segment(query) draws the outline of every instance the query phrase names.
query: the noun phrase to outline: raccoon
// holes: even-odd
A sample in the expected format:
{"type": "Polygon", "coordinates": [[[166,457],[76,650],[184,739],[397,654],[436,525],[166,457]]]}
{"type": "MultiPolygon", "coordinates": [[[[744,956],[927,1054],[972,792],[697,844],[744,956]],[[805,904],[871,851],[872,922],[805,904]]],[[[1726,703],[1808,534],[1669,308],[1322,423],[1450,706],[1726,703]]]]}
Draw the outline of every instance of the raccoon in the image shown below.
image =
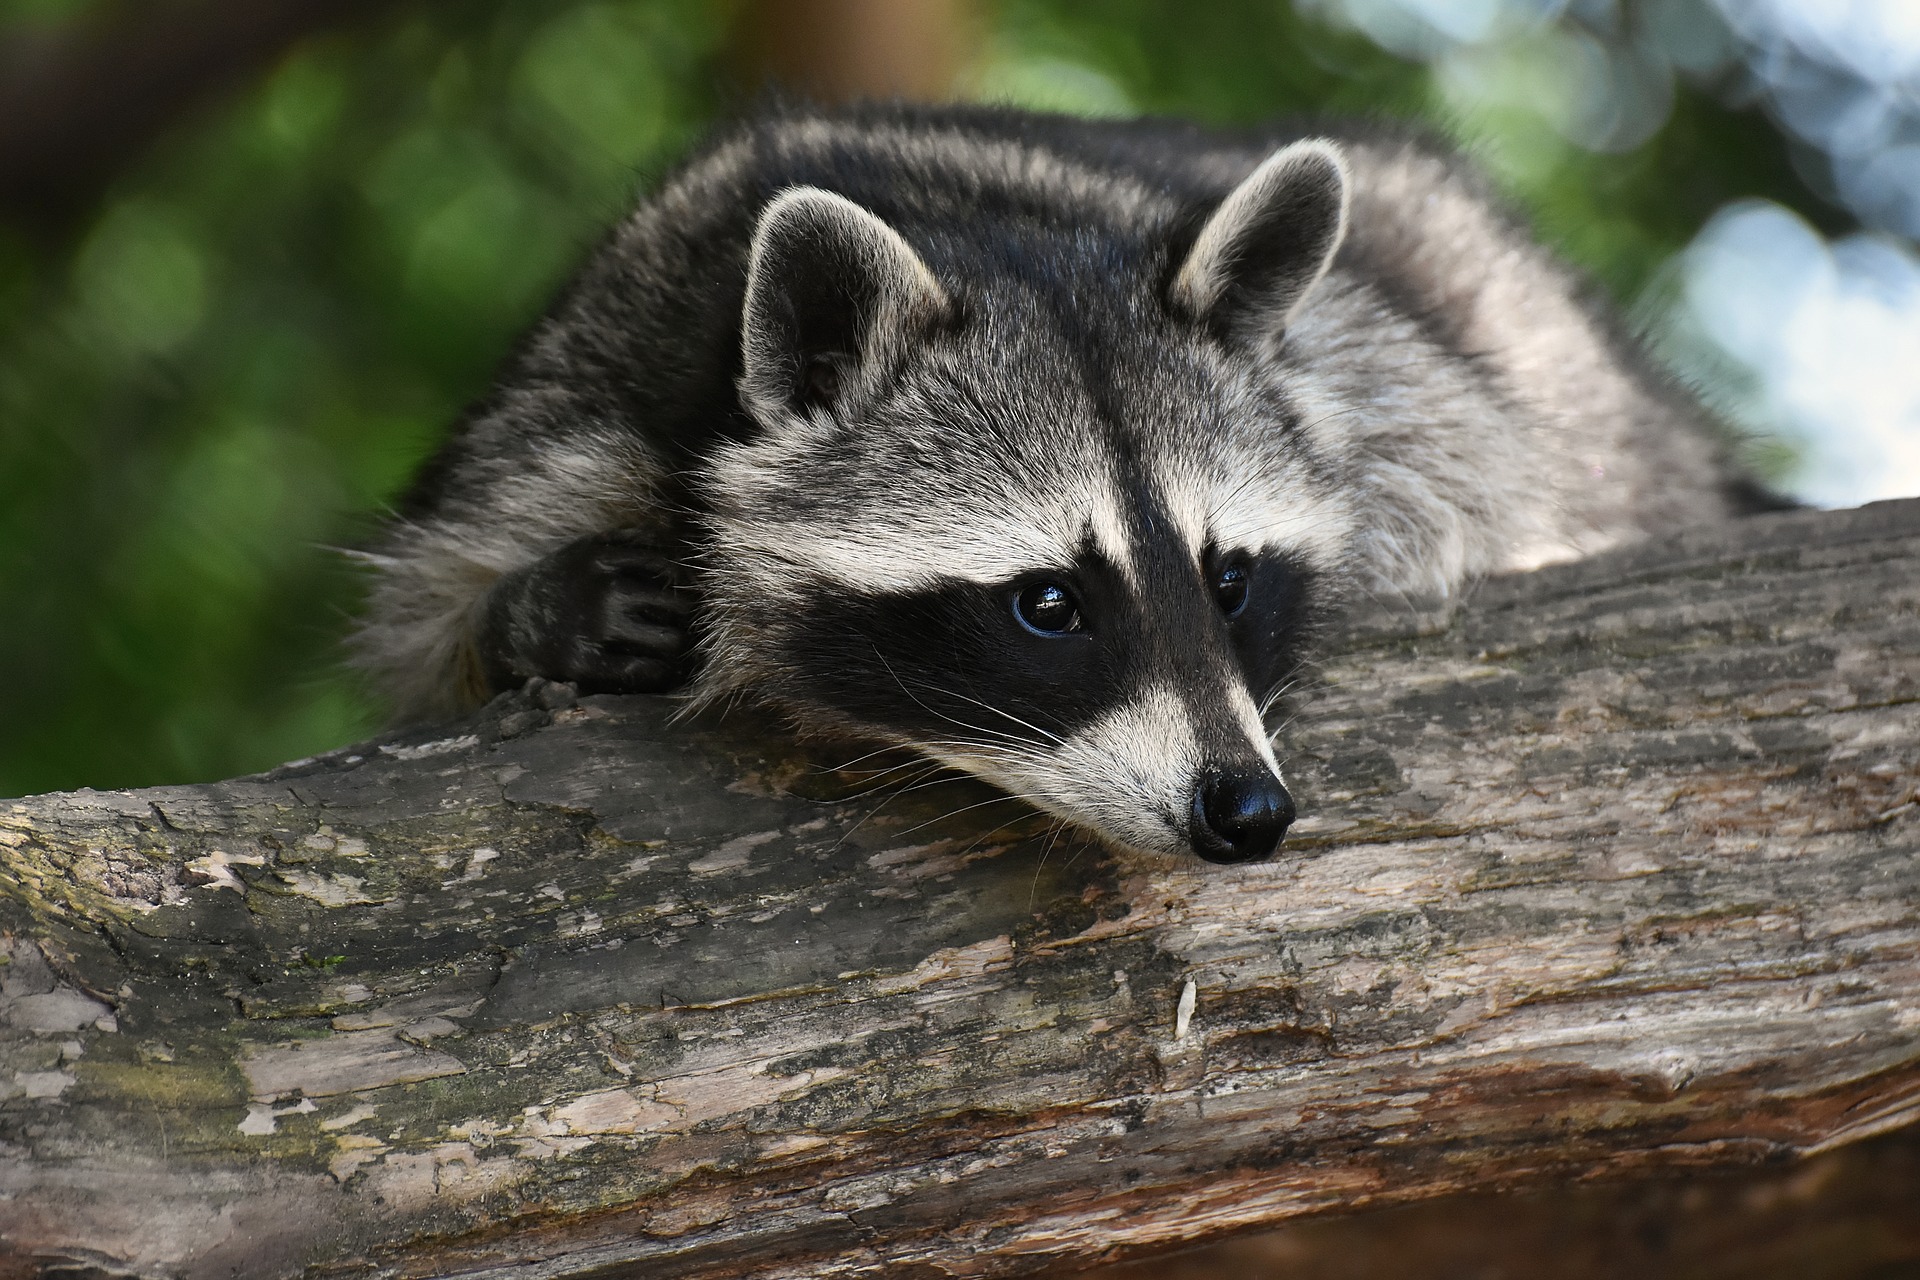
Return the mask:
{"type": "Polygon", "coordinates": [[[1745,509],[1750,491],[1694,408],[1646,370],[1581,299],[1576,279],[1497,208],[1463,164],[1425,142],[1367,126],[1224,133],[1167,121],[1095,122],[994,109],[890,107],[773,111],[722,130],[610,234],[425,469],[381,540],[358,654],[407,718],[440,717],[537,675],[600,691],[687,691],[696,706],[744,696],[783,710],[801,731],[836,731],[917,749],[1126,848],[1234,864],[1272,856],[1295,814],[1265,717],[1316,633],[1350,591],[1444,598],[1479,576],[1560,561],[1745,509]]]}

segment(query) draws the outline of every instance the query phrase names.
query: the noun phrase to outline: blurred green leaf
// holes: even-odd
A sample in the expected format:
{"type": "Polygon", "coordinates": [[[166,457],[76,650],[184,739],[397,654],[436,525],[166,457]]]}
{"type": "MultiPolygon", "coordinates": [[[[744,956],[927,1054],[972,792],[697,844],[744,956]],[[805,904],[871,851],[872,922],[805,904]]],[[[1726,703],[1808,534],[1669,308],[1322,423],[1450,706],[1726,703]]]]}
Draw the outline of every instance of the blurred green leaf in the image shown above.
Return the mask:
{"type": "Polygon", "coordinates": [[[82,314],[77,321],[88,330],[131,354],[158,354],[173,350],[192,337],[204,317],[208,298],[207,266],[204,247],[177,213],[154,201],[134,199],[118,204],[98,223],[79,251],[72,276],[82,314]]]}

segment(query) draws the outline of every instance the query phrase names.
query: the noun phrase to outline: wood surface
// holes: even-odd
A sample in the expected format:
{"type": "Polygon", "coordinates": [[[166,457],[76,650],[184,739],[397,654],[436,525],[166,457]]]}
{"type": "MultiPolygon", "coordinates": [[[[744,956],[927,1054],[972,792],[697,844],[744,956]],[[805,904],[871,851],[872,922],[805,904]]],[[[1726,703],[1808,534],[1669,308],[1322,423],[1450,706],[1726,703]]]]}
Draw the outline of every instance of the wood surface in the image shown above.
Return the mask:
{"type": "Polygon", "coordinates": [[[1354,1212],[1298,1218],[1280,1227],[1098,1269],[1049,1272],[1051,1280],[1285,1280],[1910,1280],[1920,1272],[1920,1124],[1799,1159],[1744,1166],[1648,1170],[1635,1177],[1535,1179],[1517,1189],[1479,1190],[1354,1212]]]}
{"type": "Polygon", "coordinates": [[[533,688],[457,725],[394,737],[228,783],[0,801],[0,1275],[226,1277],[992,1276],[1091,1261],[1313,1215],[1471,1192],[1784,1161],[1904,1126],[1920,1106],[1920,501],[1776,516],[1484,585],[1455,616],[1374,601],[1330,647],[1282,740],[1303,819],[1271,865],[1235,868],[1115,855],[966,780],[930,781],[852,746],[795,747],[767,723],[674,723],[672,703],[533,688]]]}

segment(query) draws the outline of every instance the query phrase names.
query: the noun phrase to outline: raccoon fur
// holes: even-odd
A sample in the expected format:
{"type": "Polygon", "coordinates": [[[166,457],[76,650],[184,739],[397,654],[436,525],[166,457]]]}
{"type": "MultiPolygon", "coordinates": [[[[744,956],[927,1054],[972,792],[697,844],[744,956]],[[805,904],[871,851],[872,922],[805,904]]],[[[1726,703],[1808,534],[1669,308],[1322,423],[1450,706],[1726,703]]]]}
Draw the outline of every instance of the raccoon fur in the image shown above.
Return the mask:
{"type": "Polygon", "coordinates": [[[1262,716],[1345,591],[1444,597],[1479,576],[1563,560],[1741,511],[1746,488],[1693,408],[1647,372],[1583,302],[1574,277],[1500,212],[1459,162],[1422,143],[1370,128],[1230,134],[1172,122],[1092,122],[991,109],[875,107],[841,112],[777,111],[722,131],[612,232],[425,470],[380,544],[359,654],[407,718],[440,717],[536,675],[599,691],[688,691],[698,704],[744,695],[784,710],[800,729],[841,731],[918,749],[1124,846],[1235,863],[1270,856],[1295,814],[1262,716]]]}

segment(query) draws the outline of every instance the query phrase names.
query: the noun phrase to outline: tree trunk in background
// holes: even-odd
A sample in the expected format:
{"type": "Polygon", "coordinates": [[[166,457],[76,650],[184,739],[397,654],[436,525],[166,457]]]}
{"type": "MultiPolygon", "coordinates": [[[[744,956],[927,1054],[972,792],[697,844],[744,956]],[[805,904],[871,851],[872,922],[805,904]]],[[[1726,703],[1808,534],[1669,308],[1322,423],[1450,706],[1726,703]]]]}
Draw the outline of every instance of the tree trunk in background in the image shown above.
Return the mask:
{"type": "Polygon", "coordinates": [[[53,238],[64,234],[95,205],[109,184],[169,127],[194,108],[249,81],[303,37],[396,8],[370,0],[133,0],[90,9],[56,27],[37,27],[18,21],[0,32],[0,218],[53,238]]]}
{"type": "Polygon", "coordinates": [[[984,25],[977,5],[969,0],[751,0],[741,11],[734,28],[735,74],[749,88],[767,83],[811,101],[830,104],[862,99],[945,100],[953,95],[957,81],[975,53],[984,25]]]}
{"type": "MultiPolygon", "coordinates": [[[[1047,823],[969,782],[855,799],[874,777],[805,755],[754,724],[674,725],[657,699],[584,699],[548,685],[500,701],[464,724],[377,742],[229,783],[1,802],[0,1231],[16,1274],[200,1277],[1006,1275],[1342,1211],[1499,1190],[1784,1162],[1907,1125],[1920,1099],[1920,502],[1774,517],[1485,585],[1456,620],[1407,611],[1364,618],[1336,645],[1286,742],[1303,821],[1272,865],[1224,870],[1047,841],[1047,823]]],[[[1877,1174],[1913,1203],[1911,1159],[1877,1174]]],[[[1512,1226],[1471,1198],[1454,1221],[1512,1226]]]]}
{"type": "MultiPolygon", "coordinates": [[[[162,0],[103,5],[52,25],[15,20],[0,29],[0,220],[57,241],[94,207],[110,184],[169,128],[195,109],[252,81],[298,41],[321,31],[348,26],[395,9],[366,0],[162,0]]],[[[749,90],[769,84],[812,100],[831,104],[861,98],[946,99],[977,49],[985,23],[973,0],[749,0],[736,15],[731,51],[734,75],[749,90]]]]}

